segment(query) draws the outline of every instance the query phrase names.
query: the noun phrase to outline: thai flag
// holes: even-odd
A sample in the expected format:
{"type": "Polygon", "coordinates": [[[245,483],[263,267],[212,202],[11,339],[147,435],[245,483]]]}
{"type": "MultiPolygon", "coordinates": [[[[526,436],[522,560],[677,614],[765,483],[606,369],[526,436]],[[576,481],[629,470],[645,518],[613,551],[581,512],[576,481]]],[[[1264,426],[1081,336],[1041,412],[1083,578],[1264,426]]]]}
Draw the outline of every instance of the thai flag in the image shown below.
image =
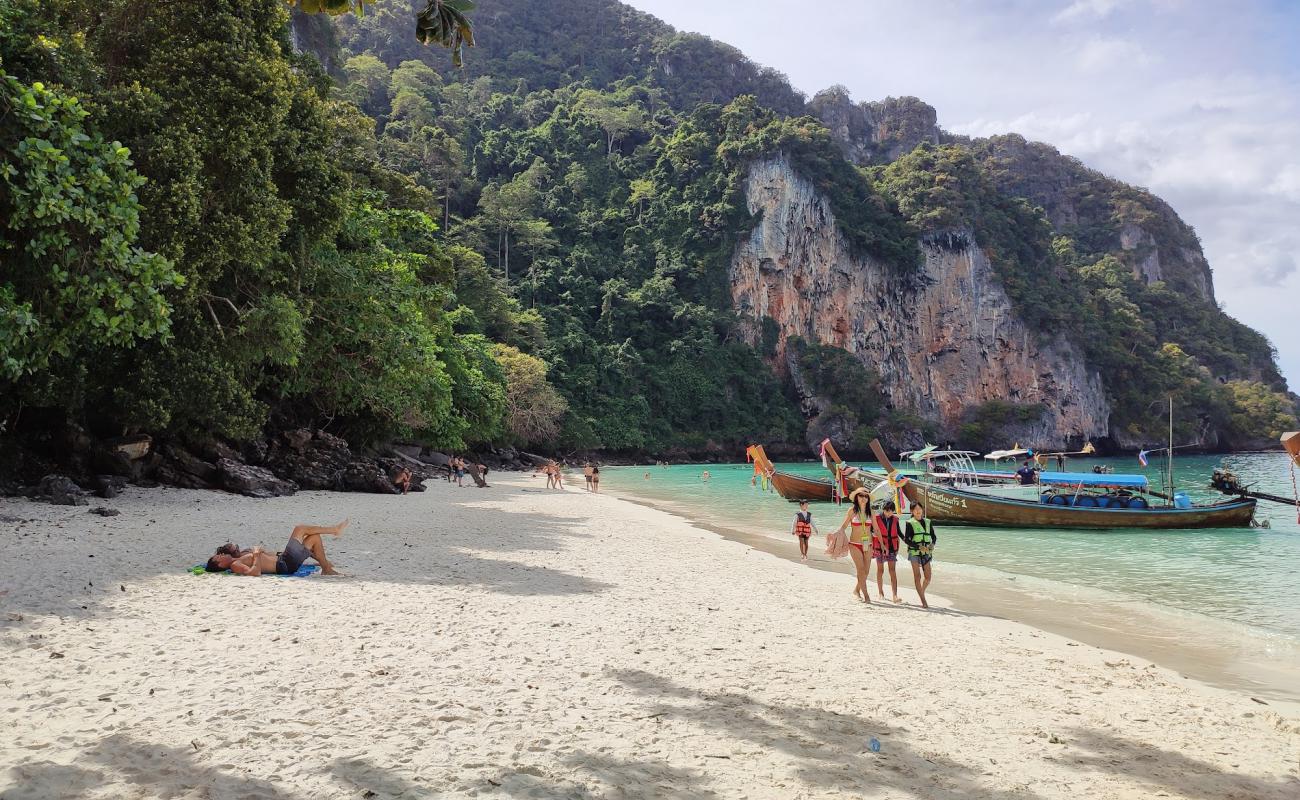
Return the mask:
{"type": "Polygon", "coordinates": [[[1138,453],[1137,457],[1141,465],[1144,467],[1148,466],[1148,462],[1147,455],[1149,451],[1142,450],[1138,453]]]}

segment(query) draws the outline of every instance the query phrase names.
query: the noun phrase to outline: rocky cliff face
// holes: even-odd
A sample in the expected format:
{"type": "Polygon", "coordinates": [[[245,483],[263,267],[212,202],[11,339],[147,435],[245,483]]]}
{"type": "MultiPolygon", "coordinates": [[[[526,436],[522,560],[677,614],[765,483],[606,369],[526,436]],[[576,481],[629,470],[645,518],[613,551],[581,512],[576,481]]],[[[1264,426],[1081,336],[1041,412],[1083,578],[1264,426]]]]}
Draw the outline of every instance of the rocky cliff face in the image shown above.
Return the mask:
{"type": "MultiPolygon", "coordinates": [[[[1063,337],[1043,342],[1017,320],[987,258],[968,234],[959,233],[922,245],[925,257],[922,275],[900,280],[889,264],[852,255],[838,231],[829,202],[781,156],[755,163],[750,169],[745,189],[749,209],[760,222],[739,244],[729,265],[732,296],[750,342],[758,344],[764,316],[776,321],[782,340],[793,335],[850,351],[879,372],[891,405],[914,411],[953,432],[967,407],[994,400],[1043,405],[1044,415],[1014,434],[1043,446],[1060,446],[1107,434],[1109,411],[1098,375],[1087,372],[1082,355],[1063,337]]],[[[780,344],[775,364],[785,363],[780,344]]]]}
{"type": "Polygon", "coordinates": [[[827,127],[844,148],[851,161],[863,165],[892,161],[909,152],[922,142],[937,144],[952,138],[938,127],[936,109],[914,97],[887,98],[881,101],[854,103],[843,87],[834,87],[817,94],[809,103],[809,108],[827,127]]]}

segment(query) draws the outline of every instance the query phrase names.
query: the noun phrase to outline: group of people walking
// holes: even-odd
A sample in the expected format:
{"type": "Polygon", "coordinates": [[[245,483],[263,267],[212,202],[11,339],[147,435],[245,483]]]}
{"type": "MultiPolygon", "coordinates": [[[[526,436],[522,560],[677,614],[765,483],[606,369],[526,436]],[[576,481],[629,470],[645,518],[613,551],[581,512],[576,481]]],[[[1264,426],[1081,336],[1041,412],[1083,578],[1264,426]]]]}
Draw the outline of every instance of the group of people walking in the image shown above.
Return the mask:
{"type": "MultiPolygon", "coordinates": [[[[865,488],[858,488],[849,495],[850,506],[837,530],[827,536],[826,554],[832,558],[850,556],[856,568],[854,596],[869,604],[868,582],[872,563],[876,564],[876,580],[879,599],[884,600],[884,573],[888,571],[892,602],[900,603],[896,565],[899,552],[906,545],[908,561],[911,565],[916,589],[922,607],[929,608],[925,593],[931,581],[933,552],[938,540],[934,525],[926,516],[924,505],[912,502],[909,519],[903,520],[892,500],[883,503],[878,514],[872,511],[870,492],[865,488]]],[[[798,538],[801,560],[807,561],[809,537],[816,531],[807,501],[801,501],[790,532],[798,538]]]]}

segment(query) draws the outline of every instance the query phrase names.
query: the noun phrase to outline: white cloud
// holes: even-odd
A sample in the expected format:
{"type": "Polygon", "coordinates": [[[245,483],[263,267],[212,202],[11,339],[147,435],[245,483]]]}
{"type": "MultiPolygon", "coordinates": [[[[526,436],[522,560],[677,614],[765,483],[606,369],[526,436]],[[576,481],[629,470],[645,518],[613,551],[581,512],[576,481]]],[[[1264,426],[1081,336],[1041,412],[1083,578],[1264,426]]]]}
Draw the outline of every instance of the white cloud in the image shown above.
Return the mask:
{"type": "Polygon", "coordinates": [[[1122,5],[1122,0],[1075,0],[1052,17],[1052,22],[1063,23],[1070,23],[1093,19],[1102,19],[1109,16],[1112,12],[1122,5]]]}
{"type": "Polygon", "coordinates": [[[1289,305],[1300,292],[1300,91],[1300,63],[1290,33],[1300,27],[1300,5],[1248,0],[1231,5],[1173,0],[1089,0],[1052,4],[1029,0],[990,0],[977,4],[948,0],[906,3],[883,0],[806,0],[799,13],[811,26],[811,37],[792,48],[788,30],[768,24],[789,8],[777,0],[749,0],[739,15],[734,2],[687,0],[631,0],[632,4],[684,29],[698,30],[739,47],[754,60],[787,73],[795,85],[808,93],[841,82],[860,100],[912,94],[937,107],[941,126],[970,136],[1012,132],[1048,142],[1111,176],[1145,187],[1166,199],[1199,234],[1215,274],[1216,294],[1228,312],[1271,337],[1293,388],[1300,389],[1300,319],[1289,305]]]}
{"type": "Polygon", "coordinates": [[[1154,60],[1137,42],[1122,38],[1097,36],[1091,36],[1075,49],[1075,59],[1079,69],[1085,72],[1095,72],[1111,70],[1125,70],[1148,65],[1154,60]]]}

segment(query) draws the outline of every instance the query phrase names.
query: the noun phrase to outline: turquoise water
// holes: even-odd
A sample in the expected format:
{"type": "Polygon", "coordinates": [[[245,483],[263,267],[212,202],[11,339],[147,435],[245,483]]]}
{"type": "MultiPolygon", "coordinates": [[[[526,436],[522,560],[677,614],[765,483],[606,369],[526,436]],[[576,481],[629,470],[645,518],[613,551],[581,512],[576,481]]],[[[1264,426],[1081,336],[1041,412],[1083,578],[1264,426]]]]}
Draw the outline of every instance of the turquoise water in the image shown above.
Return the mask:
{"type": "MultiPolygon", "coordinates": [[[[1300,532],[1295,507],[1260,501],[1256,519],[1269,521],[1270,528],[1179,531],[1114,531],[1098,532],[994,529],[955,527],[941,528],[936,562],[955,562],[1071,586],[1108,591],[1124,597],[1247,626],[1259,632],[1300,640],[1300,532]]],[[[796,545],[789,532],[796,505],[750,485],[752,465],[739,464],[656,467],[611,467],[602,471],[605,487],[676,510],[702,522],[785,539],[796,545]],[[706,484],[700,476],[706,468],[712,476],[706,484]]],[[[1220,457],[1197,456],[1180,458],[1175,463],[1175,482],[1198,502],[1224,498],[1206,486],[1213,468],[1223,463],[1257,490],[1292,497],[1290,462],[1281,452],[1220,457]]],[[[1154,462],[1144,470],[1134,457],[1070,460],[1070,471],[1090,471],[1094,464],[1110,464],[1116,472],[1147,474],[1154,488],[1160,485],[1160,466],[1154,462]]],[[[820,532],[837,527],[843,512],[828,503],[814,503],[811,508],[820,532]]],[[[819,463],[777,465],[782,471],[819,476],[826,474],[819,463]]]]}

